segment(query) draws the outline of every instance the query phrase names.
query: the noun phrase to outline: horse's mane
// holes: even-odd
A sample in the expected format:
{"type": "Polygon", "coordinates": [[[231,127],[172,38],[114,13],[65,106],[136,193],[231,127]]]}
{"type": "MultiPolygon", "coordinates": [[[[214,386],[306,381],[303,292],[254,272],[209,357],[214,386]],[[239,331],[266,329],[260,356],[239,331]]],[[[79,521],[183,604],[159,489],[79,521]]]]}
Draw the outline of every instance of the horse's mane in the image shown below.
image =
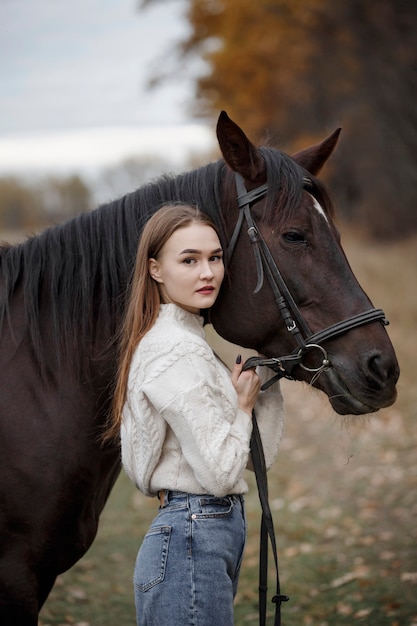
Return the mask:
{"type": "Polygon", "coordinates": [[[19,293],[23,296],[26,328],[35,354],[40,358],[43,343],[39,321],[42,307],[47,307],[53,325],[49,330],[60,344],[60,351],[68,355],[76,344],[82,345],[85,355],[98,333],[102,335],[113,334],[132,271],[141,229],[151,214],[166,202],[183,200],[196,203],[221,227],[217,200],[223,162],[217,162],[178,176],[164,176],[119,199],[82,214],[64,223],[47,229],[43,232],[15,246],[4,246],[0,251],[0,279],[3,284],[0,296],[0,330],[10,318],[10,308],[13,295],[19,293]]]}
{"type": "MultiPolygon", "coordinates": [[[[24,301],[25,323],[33,351],[41,365],[43,341],[40,324],[41,309],[47,307],[52,326],[49,330],[59,345],[58,355],[77,353],[82,358],[91,356],[94,341],[99,337],[108,337],[114,334],[129,284],[141,230],[148,218],[162,205],[168,202],[182,201],[197,204],[217,225],[223,245],[226,244],[222,206],[231,204],[237,196],[232,174],[223,161],[219,161],[180,175],[162,176],[117,200],[101,206],[91,212],[82,214],[60,225],[54,226],[16,246],[5,246],[0,251],[0,280],[4,283],[0,299],[0,330],[9,320],[13,295],[20,293],[24,301]]],[[[265,210],[271,220],[286,219],[301,201],[303,170],[282,152],[269,148],[259,148],[267,164],[269,190],[280,192],[269,194],[265,210]]],[[[314,182],[316,193],[322,195],[321,187],[314,182]]]]}

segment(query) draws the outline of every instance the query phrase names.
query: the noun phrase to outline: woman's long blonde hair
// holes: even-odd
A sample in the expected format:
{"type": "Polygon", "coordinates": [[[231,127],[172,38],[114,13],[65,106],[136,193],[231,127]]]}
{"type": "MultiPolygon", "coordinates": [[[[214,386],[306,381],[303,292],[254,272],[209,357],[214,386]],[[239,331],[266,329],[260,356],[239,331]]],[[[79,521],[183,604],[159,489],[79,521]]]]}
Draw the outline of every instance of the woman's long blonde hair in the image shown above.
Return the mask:
{"type": "Polygon", "coordinates": [[[145,225],[139,242],[134,271],[131,281],[129,295],[124,319],[120,331],[118,363],[118,371],[112,405],[110,424],[104,435],[104,441],[116,440],[119,436],[123,410],[125,402],[130,365],[136,348],[143,337],[153,326],[157,318],[161,303],[160,294],[157,282],[149,274],[149,259],[153,258],[157,259],[162,247],[177,229],[196,223],[210,226],[217,232],[216,227],[207,215],[201,212],[198,207],[187,204],[174,203],[165,205],[156,212],[145,225]]]}

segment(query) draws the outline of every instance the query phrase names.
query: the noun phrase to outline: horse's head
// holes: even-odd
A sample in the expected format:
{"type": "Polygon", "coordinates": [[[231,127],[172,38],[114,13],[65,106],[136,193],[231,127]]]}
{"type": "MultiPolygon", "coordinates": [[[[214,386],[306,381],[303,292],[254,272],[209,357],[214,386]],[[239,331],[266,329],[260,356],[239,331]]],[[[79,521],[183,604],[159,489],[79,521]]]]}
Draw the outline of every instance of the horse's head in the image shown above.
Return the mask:
{"type": "Polygon", "coordinates": [[[393,348],[383,324],[383,312],[375,309],[355,278],[342,249],[338,232],[333,221],[331,203],[323,185],[315,178],[335,147],[339,133],[339,129],[322,142],[290,157],[277,150],[255,147],[238,126],[223,112],[218,120],[217,133],[222,153],[229,168],[224,182],[223,209],[229,249],[228,270],[221,294],[211,314],[211,320],[218,333],[227,340],[255,350],[267,358],[285,357],[277,362],[276,369],[283,369],[294,378],[309,382],[326,393],[334,409],[341,414],[361,414],[375,411],[394,402],[399,369],[393,348]],[[319,344],[314,348],[308,348],[309,344],[319,344]]]}

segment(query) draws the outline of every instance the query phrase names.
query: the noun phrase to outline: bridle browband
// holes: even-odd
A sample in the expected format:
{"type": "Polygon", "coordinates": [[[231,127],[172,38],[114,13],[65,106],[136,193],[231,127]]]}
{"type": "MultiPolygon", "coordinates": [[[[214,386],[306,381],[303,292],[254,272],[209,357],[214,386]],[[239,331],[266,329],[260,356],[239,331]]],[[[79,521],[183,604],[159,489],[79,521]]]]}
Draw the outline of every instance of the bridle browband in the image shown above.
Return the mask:
{"type": "MultiPolygon", "coordinates": [[[[268,183],[247,192],[242,175],[235,173],[239,214],[236,225],[226,251],[226,268],[230,262],[241,230],[245,220],[247,227],[247,232],[254,254],[257,273],[257,283],[253,293],[258,293],[263,284],[265,273],[273,293],[274,298],[287,330],[295,339],[297,346],[291,355],[267,358],[253,357],[246,362],[247,367],[254,367],[258,365],[267,366],[276,372],[276,376],[265,384],[264,389],[280,378],[284,377],[293,380],[292,370],[297,365],[316,376],[330,368],[331,364],[326,351],[322,344],[341,335],[355,328],[380,320],[385,325],[389,324],[382,310],[373,308],[336,323],[316,333],[312,333],[287,286],[265,241],[256,224],[251,211],[252,205],[266,196],[268,192],[268,183]],[[304,355],[314,350],[320,353],[320,364],[316,367],[309,367],[303,361],[304,355]]],[[[303,182],[306,187],[311,187],[311,181],[304,177],[303,182]]]]}
{"type": "MultiPolygon", "coordinates": [[[[232,256],[245,219],[247,227],[247,232],[254,254],[257,273],[257,282],[254,293],[261,289],[266,275],[282,318],[288,331],[295,339],[297,346],[291,355],[270,358],[252,357],[245,362],[243,369],[250,369],[258,365],[270,367],[276,374],[273,378],[263,385],[263,390],[282,377],[293,379],[292,370],[296,365],[312,373],[315,378],[331,367],[327,352],[322,344],[360,326],[380,320],[384,325],[388,324],[383,310],[374,308],[331,325],[320,331],[312,333],[290,292],[261,233],[257,227],[251,212],[251,206],[259,200],[265,197],[268,191],[268,185],[264,184],[248,192],[245,187],[244,180],[239,174],[235,173],[239,211],[238,219],[227,249],[225,263],[227,268],[232,256]],[[319,351],[321,362],[318,367],[308,367],[303,361],[303,357],[312,350],[319,351]]],[[[257,423],[255,411],[253,411],[253,427],[251,439],[251,453],[262,510],[260,541],[259,585],[259,625],[265,626],[267,614],[268,548],[268,537],[271,543],[276,571],[276,593],[271,599],[275,605],[274,626],[281,626],[281,604],[289,600],[288,596],[281,593],[278,567],[278,557],[273,520],[268,501],[268,483],[262,441],[257,423]]],[[[304,177],[303,182],[306,188],[311,187],[311,181],[304,177]]]]}

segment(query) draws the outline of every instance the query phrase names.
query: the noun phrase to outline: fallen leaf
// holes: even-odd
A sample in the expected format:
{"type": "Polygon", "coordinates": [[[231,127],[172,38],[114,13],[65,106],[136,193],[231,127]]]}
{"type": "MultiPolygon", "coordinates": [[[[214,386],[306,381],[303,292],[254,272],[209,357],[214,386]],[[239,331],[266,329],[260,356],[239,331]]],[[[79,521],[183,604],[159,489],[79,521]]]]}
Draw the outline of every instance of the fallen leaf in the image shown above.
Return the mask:
{"type": "Polygon", "coordinates": [[[401,581],[406,582],[410,582],[414,584],[417,584],[417,572],[407,572],[409,573],[405,573],[401,574],[401,581]]]}

